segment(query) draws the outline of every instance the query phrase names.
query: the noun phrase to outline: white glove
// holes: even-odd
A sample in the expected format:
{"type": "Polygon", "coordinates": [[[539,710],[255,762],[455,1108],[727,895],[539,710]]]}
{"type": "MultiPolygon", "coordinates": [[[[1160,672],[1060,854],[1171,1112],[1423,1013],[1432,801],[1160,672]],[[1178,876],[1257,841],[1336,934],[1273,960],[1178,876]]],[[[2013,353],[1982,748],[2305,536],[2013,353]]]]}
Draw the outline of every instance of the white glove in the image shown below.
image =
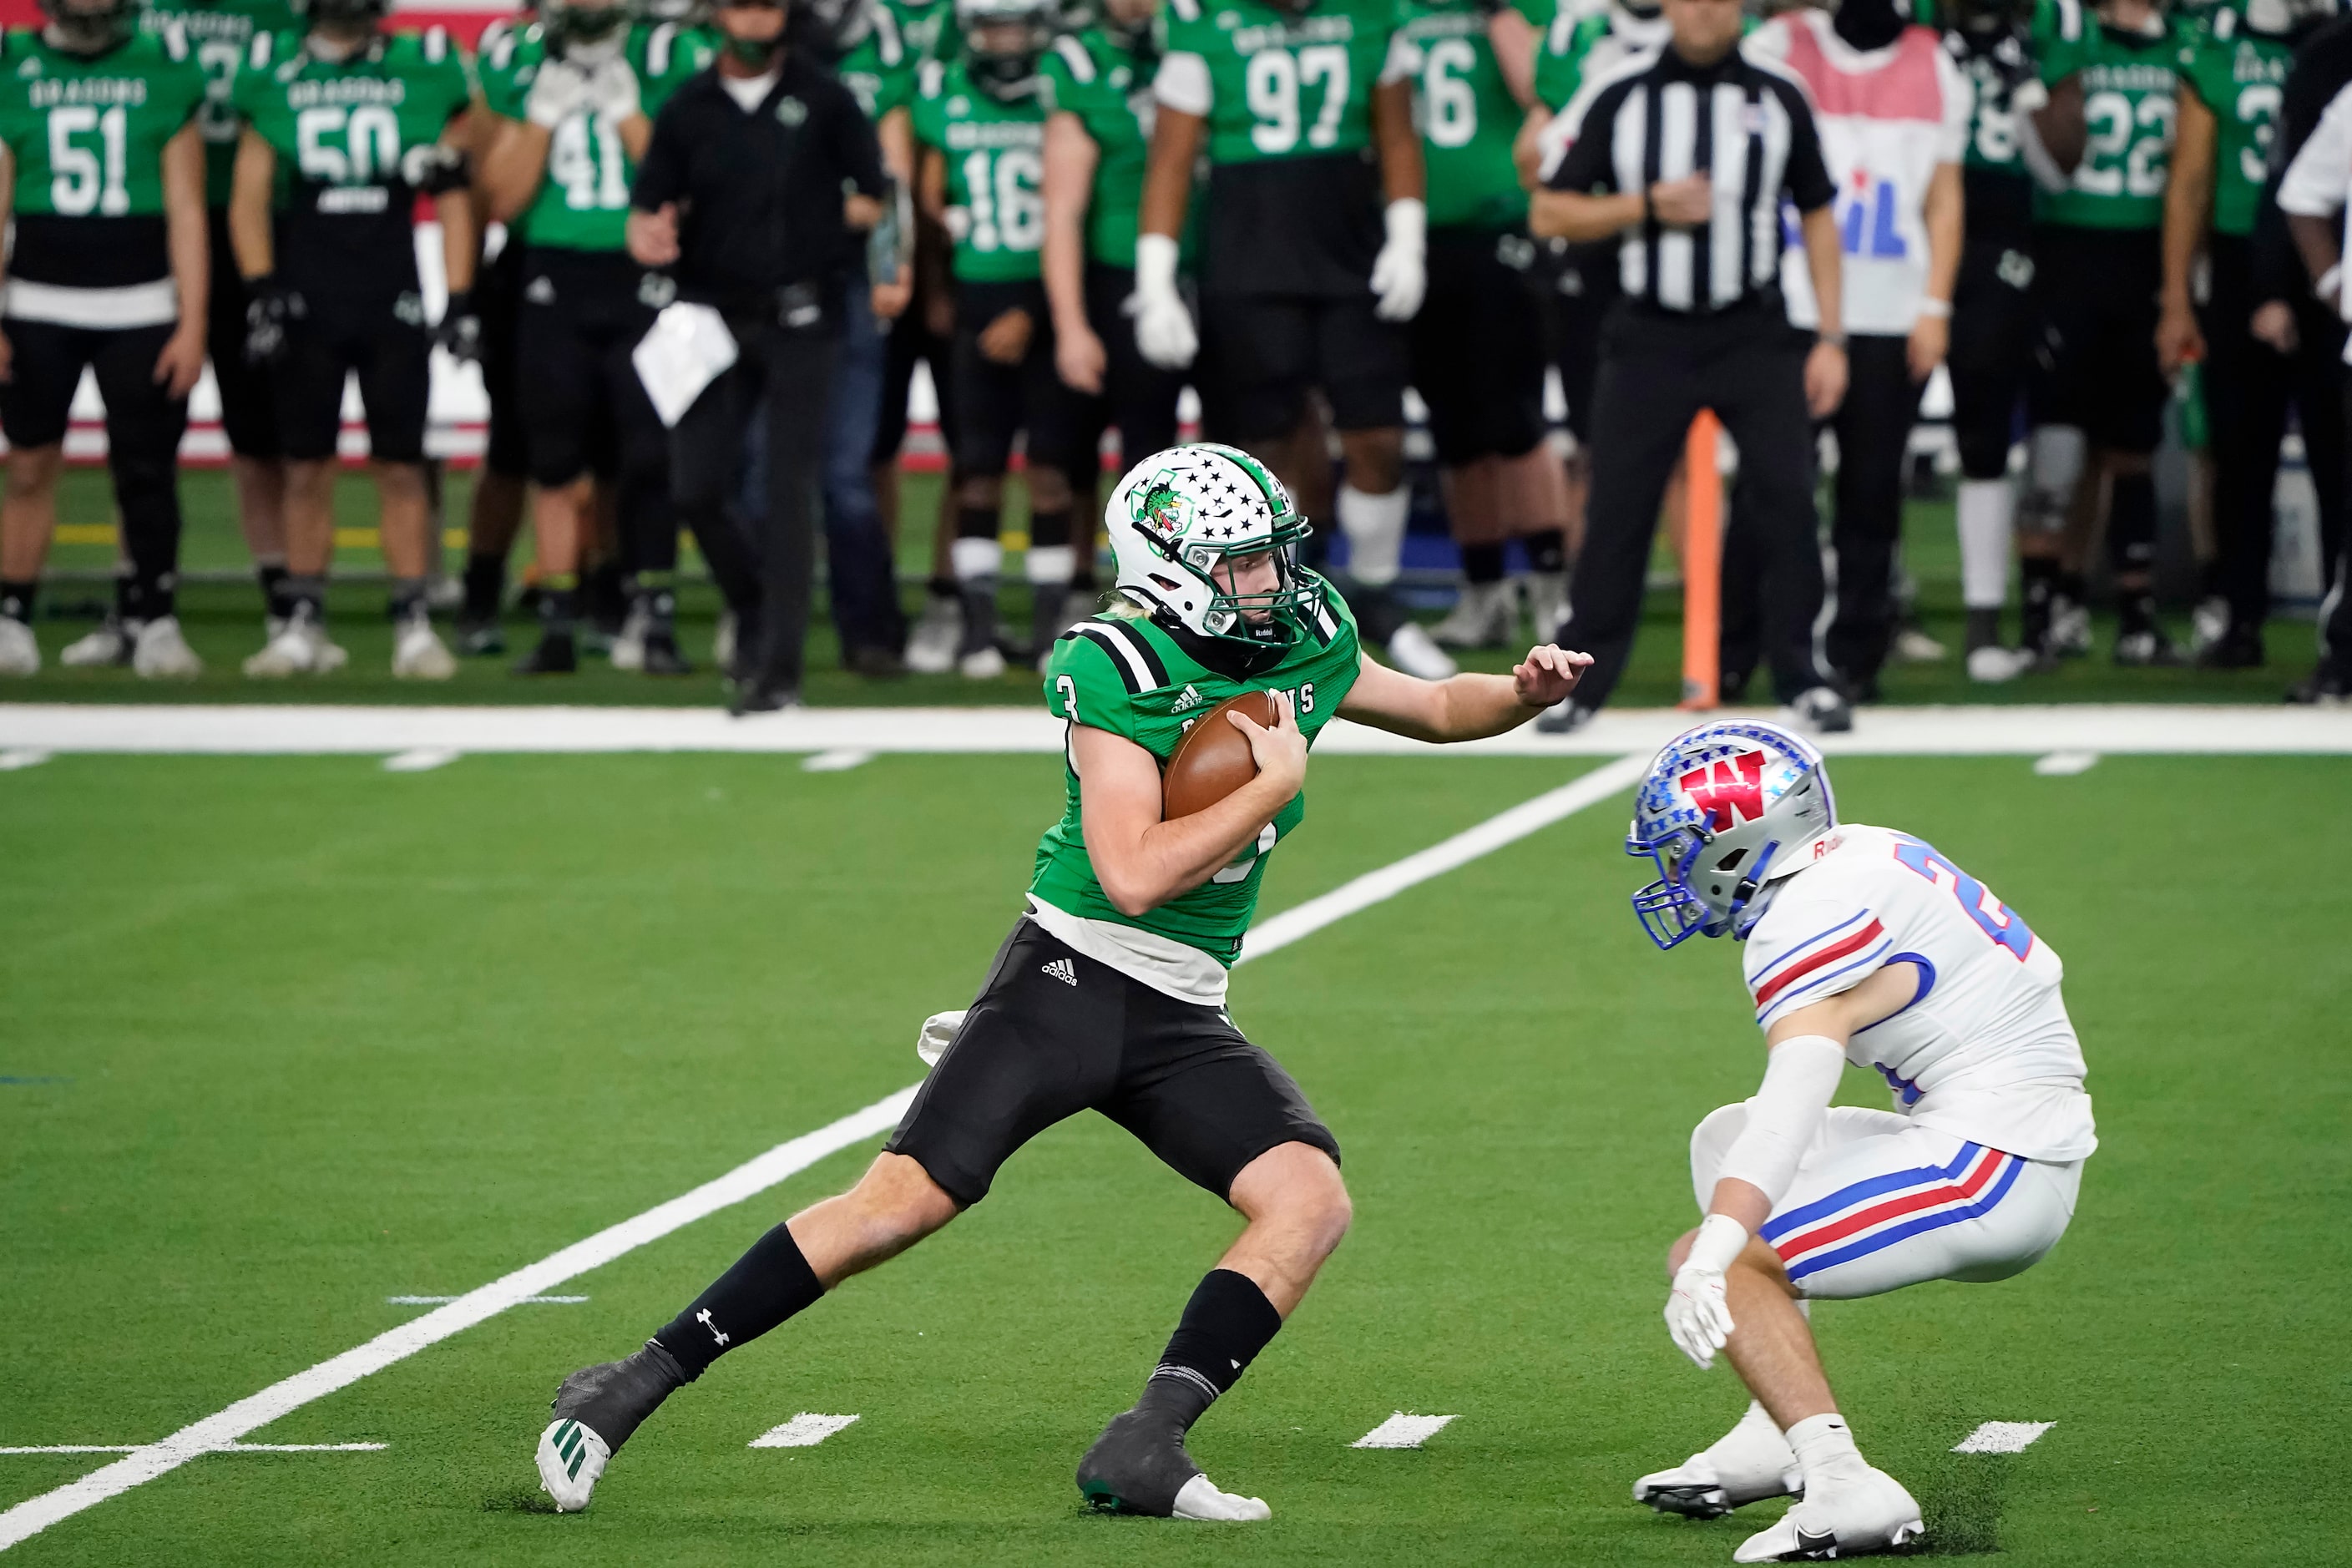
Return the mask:
{"type": "Polygon", "coordinates": [[[586,100],[600,117],[615,123],[638,116],[642,111],[639,84],[635,74],[625,59],[614,58],[598,66],[586,77],[586,100]]]}
{"type": "Polygon", "coordinates": [[[926,1019],[919,1031],[917,1049],[919,1057],[927,1066],[937,1064],[963,1022],[968,1010],[953,1010],[934,1015],[926,1019]]]}
{"type": "Polygon", "coordinates": [[[525,101],[525,115],[531,124],[551,131],[588,105],[589,77],[577,67],[560,59],[548,59],[541,64],[525,101]]]}
{"type": "Polygon", "coordinates": [[[1670,1335],[1677,1346],[1703,1371],[1711,1367],[1716,1352],[1725,1348],[1734,1325],[1727,1303],[1725,1271],[1748,1243],[1747,1228],[1727,1215],[1710,1215],[1703,1223],[1685,1262],[1675,1276],[1664,1314],[1670,1335]]]}
{"type": "Polygon", "coordinates": [[[971,209],[963,205],[950,205],[944,209],[942,215],[942,226],[955,244],[962,244],[969,237],[971,227],[971,209]]]}
{"type": "Polygon", "coordinates": [[[1401,322],[1412,320],[1421,307],[1426,289],[1426,208],[1422,200],[1407,198],[1390,202],[1384,209],[1385,242],[1376,257],[1369,283],[1377,299],[1375,313],[1381,320],[1401,322]]]}
{"type": "Polygon", "coordinates": [[[1176,276],[1180,243],[1172,237],[1146,233],[1138,236],[1136,259],[1136,292],[1125,305],[1126,312],[1134,317],[1137,345],[1145,359],[1162,369],[1178,370],[1191,365],[1198,352],[1198,338],[1192,319],[1177,289],[1176,276]]]}

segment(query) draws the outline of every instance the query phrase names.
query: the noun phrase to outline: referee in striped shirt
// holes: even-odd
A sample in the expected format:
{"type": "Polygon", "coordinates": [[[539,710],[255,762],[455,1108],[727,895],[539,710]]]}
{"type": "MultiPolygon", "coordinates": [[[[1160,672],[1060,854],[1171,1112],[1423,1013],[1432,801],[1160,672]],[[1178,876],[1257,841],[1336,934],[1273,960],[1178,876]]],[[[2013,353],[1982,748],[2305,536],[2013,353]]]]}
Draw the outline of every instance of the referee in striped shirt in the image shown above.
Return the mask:
{"type": "Polygon", "coordinates": [[[1592,476],[1584,540],[1571,582],[1569,631],[1596,659],[1571,699],[1538,722],[1551,732],[1578,728],[1606,699],[1623,669],[1639,620],[1654,521],[1693,417],[1713,409],[1738,446],[1740,520],[1764,564],[1765,635],[1778,696],[1801,725],[1821,731],[1850,729],[1851,711],[1817,659],[1811,628],[1824,594],[1813,497],[1812,421],[1835,412],[1848,377],[1840,313],[1840,240],[1830,205],[1833,193],[1806,91],[1794,76],[1742,56],[1740,0],[1664,0],[1670,39],[1593,77],[1543,132],[1542,186],[1533,196],[1532,232],[1573,242],[1618,240],[1622,296],[1603,328],[1591,425],[1592,476]],[[1802,241],[1822,324],[1811,342],[1790,326],[1778,279],[1784,194],[1801,216],[1802,241]]]}

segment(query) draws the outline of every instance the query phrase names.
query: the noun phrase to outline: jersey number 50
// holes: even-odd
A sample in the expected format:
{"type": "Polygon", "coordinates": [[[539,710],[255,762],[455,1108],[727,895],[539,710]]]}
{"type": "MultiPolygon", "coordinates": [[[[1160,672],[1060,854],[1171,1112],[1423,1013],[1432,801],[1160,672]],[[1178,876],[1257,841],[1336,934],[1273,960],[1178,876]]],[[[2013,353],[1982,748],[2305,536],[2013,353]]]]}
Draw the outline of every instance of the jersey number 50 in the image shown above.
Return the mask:
{"type": "Polygon", "coordinates": [[[1894,852],[1899,863],[1928,880],[1948,888],[1970,919],[1990,938],[2023,963],[2034,942],[2032,931],[1985,887],[1919,840],[1904,840],[1894,852]]]}

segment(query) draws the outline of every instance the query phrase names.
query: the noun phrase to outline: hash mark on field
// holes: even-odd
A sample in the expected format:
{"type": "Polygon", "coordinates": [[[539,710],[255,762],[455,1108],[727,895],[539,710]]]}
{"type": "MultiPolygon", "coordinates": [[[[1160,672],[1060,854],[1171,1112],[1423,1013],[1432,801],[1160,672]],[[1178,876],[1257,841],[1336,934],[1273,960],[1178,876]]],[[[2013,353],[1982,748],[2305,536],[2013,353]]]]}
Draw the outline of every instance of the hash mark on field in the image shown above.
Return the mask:
{"type": "Polygon", "coordinates": [[[856,1414],[843,1415],[801,1413],[751,1441],[748,1446],[756,1448],[807,1447],[815,1446],[860,1419],[856,1414]]]}
{"type": "Polygon", "coordinates": [[[1950,1451],[1957,1453],[2021,1453],[2055,1425],[2051,1422],[2010,1422],[1988,1421],[1980,1424],[1950,1451]]]}
{"type": "MultiPolygon", "coordinates": [[[[385,1298],[386,1304],[395,1305],[437,1305],[450,1303],[462,1299],[455,1295],[392,1295],[385,1298]]],[[[584,1295],[546,1295],[526,1298],[521,1304],[578,1304],[586,1302],[590,1298],[584,1295]]]]}
{"type": "Polygon", "coordinates": [[[394,753],[385,758],[382,764],[383,771],[397,773],[415,773],[440,768],[457,761],[462,753],[456,749],[446,747],[419,747],[394,753]]]}
{"type": "Polygon", "coordinates": [[[845,771],[858,767],[872,760],[875,752],[870,750],[856,748],[837,748],[814,753],[806,757],[801,764],[803,772],[824,773],[845,771]]]}
{"type": "Polygon", "coordinates": [[[2039,776],[2072,776],[2086,773],[2101,760],[2100,753],[2093,751],[2076,750],[2061,750],[2043,755],[2033,763],[2032,770],[2039,776]]]}
{"type": "Polygon", "coordinates": [[[33,748],[10,748],[0,751],[0,771],[16,771],[39,765],[50,760],[53,753],[47,750],[33,748]]]}
{"type": "Polygon", "coordinates": [[[1398,1411],[1350,1446],[1355,1448],[1394,1449],[1420,1448],[1423,1443],[1459,1417],[1454,1415],[1412,1415],[1398,1411]]]}

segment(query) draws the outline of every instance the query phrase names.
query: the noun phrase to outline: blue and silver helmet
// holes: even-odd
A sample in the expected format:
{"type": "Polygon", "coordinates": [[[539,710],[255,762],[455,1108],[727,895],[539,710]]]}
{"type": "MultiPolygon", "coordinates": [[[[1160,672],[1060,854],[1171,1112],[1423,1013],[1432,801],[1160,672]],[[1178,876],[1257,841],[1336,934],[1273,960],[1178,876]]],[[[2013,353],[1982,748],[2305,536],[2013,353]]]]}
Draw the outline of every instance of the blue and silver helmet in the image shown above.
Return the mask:
{"type": "Polygon", "coordinates": [[[1645,931],[1660,949],[1670,949],[1695,934],[1744,938],[1762,912],[1766,885],[1808,864],[1803,853],[1837,825],[1834,800],[1821,753],[1799,735],[1762,721],[1726,721],[1692,729],[1667,744],[1654,761],[1638,793],[1625,853],[1653,859],[1661,876],[1633,895],[1631,902],[1645,931]]]}

